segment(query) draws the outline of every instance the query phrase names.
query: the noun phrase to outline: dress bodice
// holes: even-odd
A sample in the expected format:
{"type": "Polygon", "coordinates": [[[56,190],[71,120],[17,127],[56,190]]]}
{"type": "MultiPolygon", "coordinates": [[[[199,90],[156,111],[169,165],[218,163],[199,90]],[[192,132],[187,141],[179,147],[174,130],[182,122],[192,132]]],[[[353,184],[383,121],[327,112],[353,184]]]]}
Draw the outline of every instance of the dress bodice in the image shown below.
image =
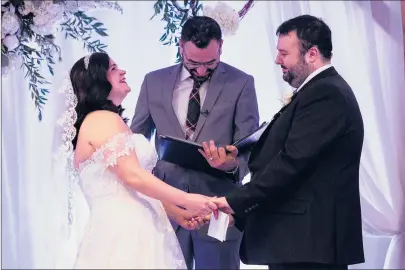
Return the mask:
{"type": "Polygon", "coordinates": [[[120,157],[136,154],[140,166],[148,171],[152,171],[157,161],[157,153],[151,144],[143,135],[128,133],[118,133],[95,151],[89,159],[79,165],[79,183],[90,210],[90,214],[75,265],[75,269],[186,269],[184,258],[178,241],[161,202],[146,196],[127,186],[120,179],[112,167],[119,165],[121,170],[127,170],[127,162],[120,163],[120,157]]]}
{"type": "Polygon", "coordinates": [[[111,138],[94,152],[89,159],[79,165],[80,185],[84,195],[90,207],[97,201],[104,200],[110,201],[115,198],[122,198],[134,196],[135,192],[125,185],[111,169],[111,167],[117,165],[117,160],[121,157],[135,152],[140,166],[148,171],[152,171],[157,161],[157,154],[155,150],[148,140],[143,135],[127,132],[117,134],[111,138]]]}

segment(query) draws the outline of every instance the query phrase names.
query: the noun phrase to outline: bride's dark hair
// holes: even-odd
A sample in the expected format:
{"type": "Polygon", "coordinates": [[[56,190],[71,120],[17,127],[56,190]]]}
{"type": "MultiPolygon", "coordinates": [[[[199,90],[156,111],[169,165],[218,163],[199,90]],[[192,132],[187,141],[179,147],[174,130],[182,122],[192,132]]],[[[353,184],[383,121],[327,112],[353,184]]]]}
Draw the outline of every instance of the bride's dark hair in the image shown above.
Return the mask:
{"type": "MultiPolygon", "coordinates": [[[[77,120],[74,126],[77,132],[75,137],[72,142],[75,150],[76,147],[79,130],[86,116],[90,113],[97,110],[106,110],[114,112],[118,114],[122,117],[122,112],[125,110],[120,106],[114,105],[108,97],[112,89],[112,86],[107,78],[107,72],[109,68],[110,57],[105,53],[93,53],[90,57],[88,66],[86,70],[84,61],[84,57],[78,60],[73,66],[70,72],[70,77],[75,95],[77,96],[78,102],[76,109],[77,116],[77,120]]],[[[122,119],[126,122],[129,119],[122,119]]]]}

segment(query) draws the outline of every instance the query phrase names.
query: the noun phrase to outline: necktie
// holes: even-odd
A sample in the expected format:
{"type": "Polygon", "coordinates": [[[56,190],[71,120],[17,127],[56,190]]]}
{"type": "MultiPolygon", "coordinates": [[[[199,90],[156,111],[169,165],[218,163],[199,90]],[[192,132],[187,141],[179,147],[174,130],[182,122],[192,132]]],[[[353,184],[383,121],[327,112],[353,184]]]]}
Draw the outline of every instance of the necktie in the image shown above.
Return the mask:
{"type": "Polygon", "coordinates": [[[201,105],[200,98],[199,90],[201,86],[208,78],[205,80],[197,80],[192,77],[194,81],[192,90],[189,97],[188,111],[187,114],[186,127],[185,136],[187,140],[191,138],[195,131],[200,114],[201,105]]]}

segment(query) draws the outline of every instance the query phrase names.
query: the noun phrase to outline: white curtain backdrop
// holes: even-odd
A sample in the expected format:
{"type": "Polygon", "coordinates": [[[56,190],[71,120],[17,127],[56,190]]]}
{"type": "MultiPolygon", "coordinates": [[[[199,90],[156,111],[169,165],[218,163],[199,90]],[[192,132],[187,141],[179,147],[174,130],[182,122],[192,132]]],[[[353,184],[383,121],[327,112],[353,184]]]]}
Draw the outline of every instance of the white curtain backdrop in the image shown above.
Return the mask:
{"type": "MultiPolygon", "coordinates": [[[[280,69],[274,63],[276,52],[276,27],[284,21],[299,14],[310,14],[323,18],[332,30],[334,49],[333,65],[353,88],[361,108],[365,125],[365,139],[361,167],[361,185],[366,263],[352,268],[377,268],[396,269],[405,268],[405,219],[404,215],[405,169],[405,110],[402,105],[405,101],[404,80],[403,42],[399,1],[258,1],[244,18],[236,35],[225,39],[222,60],[254,75],[258,97],[261,120],[268,120],[281,106],[279,98],[283,90],[289,87],[282,79],[280,69]]],[[[2,228],[2,268],[46,268],[49,263],[46,259],[47,248],[43,240],[46,232],[47,209],[51,182],[48,175],[53,127],[55,99],[52,93],[44,112],[44,121],[38,122],[30,97],[27,82],[22,80],[24,73],[17,69],[12,75],[2,80],[2,228]]],[[[99,10],[90,14],[104,21],[110,37],[102,39],[108,46],[107,51],[119,66],[127,70],[127,81],[133,89],[124,102],[126,116],[132,118],[143,77],[148,72],[174,63],[176,49],[160,45],[159,41],[164,25],[158,18],[149,20],[153,13],[153,1],[137,2],[123,2],[124,15],[111,11],[99,10]]],[[[63,61],[56,66],[56,77],[49,77],[53,84],[50,89],[55,92],[61,81],[75,61],[86,54],[79,43],[59,37],[63,53],[63,61]]],[[[227,2],[236,9],[240,9],[245,2],[227,2]]],[[[217,1],[206,1],[206,4],[213,5],[217,1]]],[[[243,268],[258,268],[244,265],[243,268]]]]}

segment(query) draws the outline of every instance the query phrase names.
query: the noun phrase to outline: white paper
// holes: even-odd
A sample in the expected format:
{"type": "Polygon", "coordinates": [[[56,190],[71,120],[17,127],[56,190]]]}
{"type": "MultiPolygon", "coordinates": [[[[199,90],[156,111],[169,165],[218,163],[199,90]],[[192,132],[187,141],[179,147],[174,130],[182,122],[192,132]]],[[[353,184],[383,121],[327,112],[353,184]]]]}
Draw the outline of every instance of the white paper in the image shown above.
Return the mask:
{"type": "Polygon", "coordinates": [[[229,223],[229,215],[219,211],[218,214],[218,219],[215,219],[213,212],[211,215],[208,231],[208,236],[215,238],[221,242],[225,241],[228,227],[229,223]]]}

